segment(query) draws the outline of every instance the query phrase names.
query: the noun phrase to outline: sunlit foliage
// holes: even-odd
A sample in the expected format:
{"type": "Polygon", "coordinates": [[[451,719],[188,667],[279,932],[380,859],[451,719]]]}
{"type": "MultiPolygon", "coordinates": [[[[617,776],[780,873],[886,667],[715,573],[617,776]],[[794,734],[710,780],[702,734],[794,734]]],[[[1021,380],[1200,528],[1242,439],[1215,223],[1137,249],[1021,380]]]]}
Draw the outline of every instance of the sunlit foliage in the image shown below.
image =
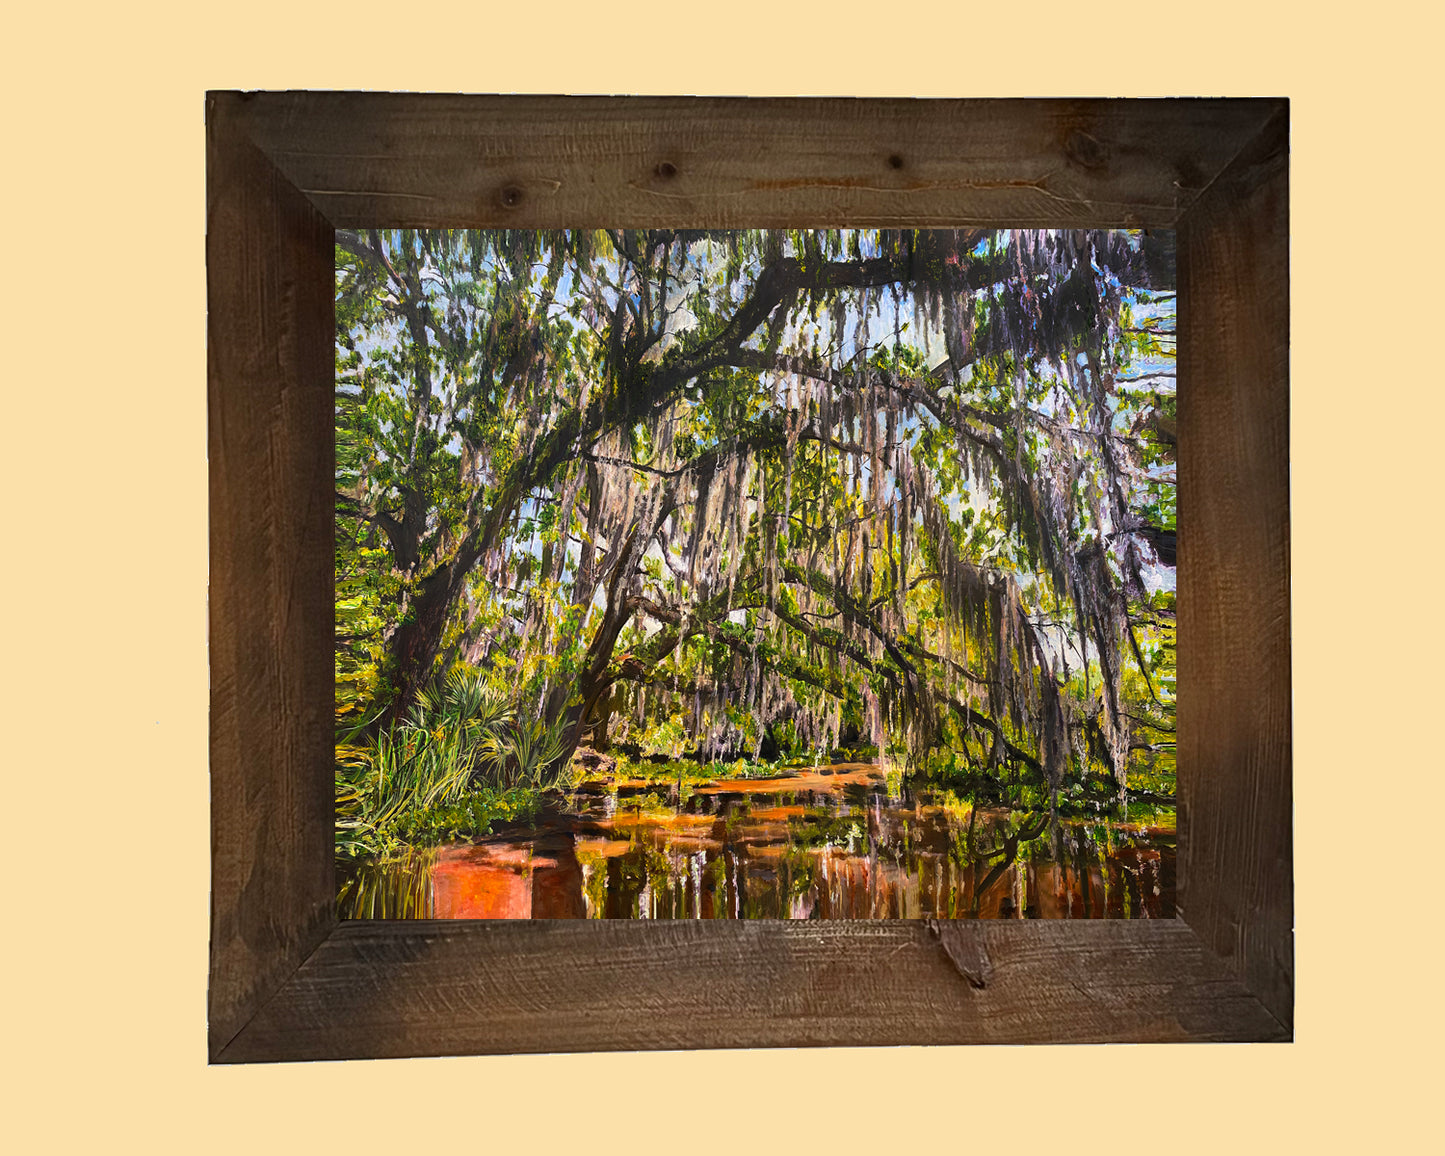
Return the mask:
{"type": "Polygon", "coordinates": [[[1163,787],[1172,776],[1175,401],[1172,237],[1125,232],[1031,231],[475,232],[377,231],[337,233],[337,681],[341,718],[383,753],[436,680],[460,669],[511,714],[436,782],[507,785],[553,782],[578,742],[619,742],[672,759],[778,759],[869,745],[902,770],[976,781],[1025,778],[1048,796],[1122,790],[1132,769],[1163,787]]]}

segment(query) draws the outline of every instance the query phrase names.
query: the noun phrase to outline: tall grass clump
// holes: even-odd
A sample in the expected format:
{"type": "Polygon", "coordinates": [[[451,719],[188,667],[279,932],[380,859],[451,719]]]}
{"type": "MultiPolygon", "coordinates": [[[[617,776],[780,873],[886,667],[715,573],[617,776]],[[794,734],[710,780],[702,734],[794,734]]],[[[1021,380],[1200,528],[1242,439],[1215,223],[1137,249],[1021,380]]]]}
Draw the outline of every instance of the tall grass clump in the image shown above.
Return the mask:
{"type": "Polygon", "coordinates": [[[524,804],[518,793],[538,793],[560,785],[569,773],[562,725],[520,721],[508,699],[486,684],[481,672],[460,668],[421,693],[403,723],[369,737],[367,721],[339,733],[336,748],[336,852],[347,858],[387,852],[410,841],[408,837],[437,827],[426,819],[439,810],[455,811],[457,805],[482,793],[484,807],[469,806],[468,813],[515,814],[524,804]]]}

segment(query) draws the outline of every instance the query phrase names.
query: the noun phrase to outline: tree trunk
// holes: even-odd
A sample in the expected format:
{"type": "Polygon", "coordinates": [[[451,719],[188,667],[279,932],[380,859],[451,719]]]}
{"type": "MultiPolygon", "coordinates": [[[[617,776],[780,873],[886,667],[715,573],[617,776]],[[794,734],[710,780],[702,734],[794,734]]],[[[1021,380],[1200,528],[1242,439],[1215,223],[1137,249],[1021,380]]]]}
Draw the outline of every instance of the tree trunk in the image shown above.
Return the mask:
{"type": "Polygon", "coordinates": [[[439,654],[442,638],[456,598],[451,591],[454,570],[448,564],[426,578],[412,604],[411,611],[392,637],[389,647],[389,676],[393,691],[388,707],[376,724],[378,731],[393,726],[402,720],[419,692],[430,679],[439,654]]]}

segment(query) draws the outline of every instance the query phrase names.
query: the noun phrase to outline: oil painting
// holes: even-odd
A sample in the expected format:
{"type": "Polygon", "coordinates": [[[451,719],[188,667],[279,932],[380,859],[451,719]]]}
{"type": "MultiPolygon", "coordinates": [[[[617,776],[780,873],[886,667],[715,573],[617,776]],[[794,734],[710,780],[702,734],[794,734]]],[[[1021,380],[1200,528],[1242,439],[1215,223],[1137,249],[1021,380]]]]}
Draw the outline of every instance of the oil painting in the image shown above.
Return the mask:
{"type": "Polygon", "coordinates": [[[340,230],[336,231],[335,764],[338,909],[343,919],[758,919],[1171,918],[1175,913],[1175,264],[1172,232],[1125,230],[340,230]]]}

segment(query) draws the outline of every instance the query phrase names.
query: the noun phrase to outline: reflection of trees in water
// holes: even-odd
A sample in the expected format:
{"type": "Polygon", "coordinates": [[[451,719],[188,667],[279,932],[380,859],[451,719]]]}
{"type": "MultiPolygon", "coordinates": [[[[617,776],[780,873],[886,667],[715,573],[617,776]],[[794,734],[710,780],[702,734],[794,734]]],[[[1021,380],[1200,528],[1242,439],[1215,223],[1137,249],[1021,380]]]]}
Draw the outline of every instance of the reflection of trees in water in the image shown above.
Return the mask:
{"type": "Polygon", "coordinates": [[[688,834],[685,847],[674,846],[666,827],[636,828],[631,849],[617,855],[583,857],[587,914],[605,918],[956,918],[1172,916],[1173,910],[1173,852],[1156,834],[1065,824],[1044,815],[969,814],[965,821],[928,809],[890,811],[875,806],[861,813],[800,816],[784,840],[750,837],[745,821],[722,818],[704,837],[688,834]]]}
{"type": "Polygon", "coordinates": [[[975,825],[979,812],[973,809],[963,840],[967,859],[974,872],[986,869],[985,874],[973,889],[973,899],[969,914],[977,916],[982,896],[988,893],[1017,860],[1020,846],[1038,838],[1048,824],[1048,816],[1027,817],[1017,823],[1011,821],[991,824],[991,836],[986,849],[980,846],[980,838],[975,835],[975,825]]]}
{"type": "Polygon", "coordinates": [[[342,918],[920,918],[1171,918],[1174,912],[1173,835],[1166,831],[1072,822],[1040,813],[1009,813],[890,801],[875,793],[854,806],[834,797],[831,811],[807,795],[706,802],[680,826],[663,816],[553,817],[569,826],[522,839],[416,854],[386,864],[364,866],[341,886],[342,918]]]}

